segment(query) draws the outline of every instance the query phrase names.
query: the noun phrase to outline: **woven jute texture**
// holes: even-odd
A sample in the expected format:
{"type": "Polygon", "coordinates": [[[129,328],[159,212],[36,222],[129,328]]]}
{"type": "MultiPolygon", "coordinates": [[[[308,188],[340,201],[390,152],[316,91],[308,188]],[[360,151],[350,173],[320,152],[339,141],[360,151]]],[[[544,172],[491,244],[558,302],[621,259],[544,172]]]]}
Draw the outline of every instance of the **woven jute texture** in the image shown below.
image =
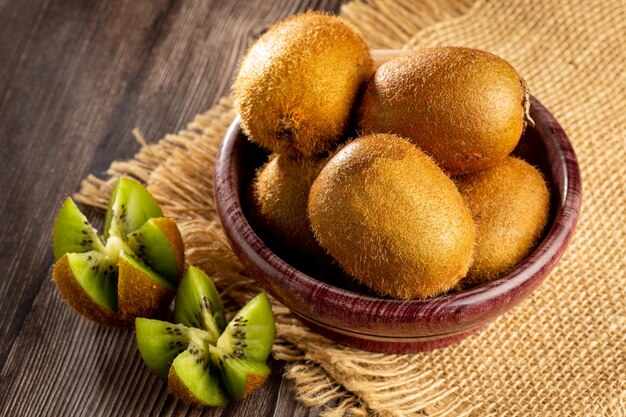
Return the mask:
{"type": "MultiPolygon", "coordinates": [[[[474,336],[446,349],[411,355],[375,354],[338,346],[308,330],[283,307],[275,303],[278,338],[273,355],[290,363],[286,376],[296,381],[296,396],[309,406],[323,405],[324,415],[437,416],[625,416],[626,412],[626,75],[626,1],[517,0],[504,2],[447,0],[442,2],[373,0],[345,4],[341,14],[360,28],[372,48],[416,48],[441,44],[470,46],[489,50],[509,60],[525,76],[533,93],[555,114],[572,140],[582,168],[584,191],[583,210],[574,240],[554,272],[528,299],[474,336]]],[[[178,220],[187,248],[188,260],[209,272],[235,308],[258,290],[230,249],[215,214],[211,180],[217,147],[234,115],[232,102],[227,98],[195,120],[184,130],[148,147],[137,132],[137,136],[144,146],[132,161],[114,162],[103,181],[90,175],[77,198],[87,204],[104,207],[113,180],[123,174],[145,181],[164,207],[164,211],[178,220]]]]}

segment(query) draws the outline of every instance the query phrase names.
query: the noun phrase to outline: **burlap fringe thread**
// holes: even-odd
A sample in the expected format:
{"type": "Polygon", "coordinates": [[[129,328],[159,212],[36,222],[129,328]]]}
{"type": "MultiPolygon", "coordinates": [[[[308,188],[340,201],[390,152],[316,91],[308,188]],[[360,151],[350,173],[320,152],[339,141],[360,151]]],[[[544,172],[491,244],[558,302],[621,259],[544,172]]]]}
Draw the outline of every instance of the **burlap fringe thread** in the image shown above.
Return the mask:
{"type": "MultiPolygon", "coordinates": [[[[548,401],[530,405],[538,388],[545,395],[560,395],[547,387],[521,386],[521,381],[511,381],[510,369],[517,369],[513,358],[510,366],[497,368],[502,373],[495,383],[498,395],[524,393],[496,404],[493,393],[483,393],[488,387],[479,384],[494,384],[486,375],[476,374],[476,365],[465,374],[457,376],[455,370],[464,363],[468,347],[434,352],[428,356],[375,354],[338,346],[307,329],[283,306],[273,301],[278,337],[273,351],[274,357],[291,363],[285,376],[295,381],[297,398],[310,407],[323,407],[322,415],[326,417],[351,416],[414,416],[523,415],[570,415],[573,410],[564,411],[548,401]],[[451,364],[437,366],[452,357],[451,364]]],[[[185,242],[188,262],[199,266],[212,276],[225,297],[227,309],[234,310],[258,291],[231,250],[219,224],[213,203],[212,172],[218,146],[235,114],[231,99],[223,98],[216,106],[190,123],[186,130],[167,136],[154,145],[148,145],[138,131],[133,132],[142,147],[132,160],[113,163],[107,172],[108,179],[103,180],[91,175],[83,181],[81,191],[75,197],[79,202],[105,208],[113,183],[121,176],[133,177],[145,183],[161,203],[166,214],[177,220],[185,242]]],[[[454,38],[454,23],[469,25],[473,18],[484,25],[474,29],[475,45],[503,54],[512,49],[513,61],[525,51],[524,46],[498,45],[499,38],[491,39],[483,33],[493,17],[488,15],[481,20],[474,16],[481,10],[496,11],[502,26],[518,22],[525,8],[523,2],[517,1],[509,15],[505,5],[482,1],[473,8],[470,0],[421,1],[355,0],[343,6],[341,13],[361,30],[372,48],[408,48],[438,43],[438,30],[443,30],[444,43],[458,44],[463,42],[454,38]],[[445,31],[448,22],[452,29],[445,31]]],[[[599,376],[603,389],[618,394],[616,398],[592,405],[582,398],[576,415],[624,415],[624,359],[613,364],[620,381],[606,381],[610,372],[603,368],[599,376]]],[[[615,313],[623,319],[612,328],[623,335],[625,328],[623,311],[615,313]]],[[[558,8],[558,0],[535,2],[535,12],[549,3],[558,8]]],[[[600,348],[615,349],[614,340],[601,340],[600,348]]],[[[584,371],[607,364],[595,361],[585,364],[584,371]]],[[[491,347],[487,356],[507,354],[491,347]]],[[[559,73],[552,73],[549,79],[559,83],[559,73]]],[[[618,352],[610,351],[610,358],[623,358],[618,352]]],[[[481,364],[481,372],[489,372],[488,364],[481,364]]],[[[575,384],[571,390],[590,391],[575,384]]],[[[540,63],[539,58],[531,63],[519,62],[522,66],[540,63]]],[[[571,120],[571,129],[578,129],[577,120],[571,120]]],[[[571,27],[575,35],[581,35],[579,27],[571,27]]],[[[543,307],[532,304],[532,308],[541,313],[543,307]]],[[[554,381],[554,375],[550,373],[547,380],[554,381]]],[[[539,97],[550,93],[540,90],[539,97]]],[[[567,119],[569,113],[556,116],[567,119]]],[[[521,67],[524,74],[531,69],[521,67]]]]}

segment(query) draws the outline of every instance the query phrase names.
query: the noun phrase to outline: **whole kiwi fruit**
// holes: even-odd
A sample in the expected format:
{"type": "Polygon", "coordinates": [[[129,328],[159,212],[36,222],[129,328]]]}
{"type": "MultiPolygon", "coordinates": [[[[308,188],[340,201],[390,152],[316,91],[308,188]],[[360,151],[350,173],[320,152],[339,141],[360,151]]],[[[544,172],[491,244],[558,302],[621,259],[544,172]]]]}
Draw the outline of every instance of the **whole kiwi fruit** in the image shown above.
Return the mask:
{"type": "Polygon", "coordinates": [[[308,205],[308,211],[312,227],[318,241],[328,252],[350,275],[379,293],[402,299],[431,297],[449,290],[466,274],[471,262],[474,243],[475,227],[469,210],[450,178],[423,152],[402,138],[387,134],[373,134],[358,137],[336,153],[323,168],[311,188],[308,205]]]}
{"type": "Polygon", "coordinates": [[[241,126],[250,139],[275,152],[293,156],[309,156],[329,150],[346,130],[355,100],[361,87],[373,72],[372,62],[367,45],[356,28],[341,18],[321,13],[307,12],[287,19],[271,27],[248,51],[242,61],[233,88],[236,105],[241,118],[241,126]]]}
{"type": "Polygon", "coordinates": [[[549,217],[550,207],[549,190],[540,172],[523,160],[513,157],[507,157],[489,169],[455,178],[458,187],[473,215],[476,226],[476,245],[473,263],[463,284],[478,284],[493,280],[508,272],[532,252],[543,233],[549,217]]]}
{"type": "Polygon", "coordinates": [[[448,46],[423,49],[409,52],[387,62],[380,66],[368,83],[358,113],[358,127],[365,133],[375,132],[397,134],[407,138],[434,159],[451,176],[477,171],[493,165],[512,151],[518,142],[528,119],[529,94],[525,82],[509,63],[496,55],[476,49],[448,46]]]}
{"type": "Polygon", "coordinates": [[[307,207],[309,192],[312,184],[328,158],[320,158],[296,159],[283,155],[273,154],[265,165],[259,169],[251,185],[251,203],[249,207],[251,221],[264,238],[269,238],[282,254],[286,254],[291,262],[301,262],[305,260],[311,264],[326,264],[330,263],[329,257],[320,246],[313,234],[307,214],[307,207]]]}

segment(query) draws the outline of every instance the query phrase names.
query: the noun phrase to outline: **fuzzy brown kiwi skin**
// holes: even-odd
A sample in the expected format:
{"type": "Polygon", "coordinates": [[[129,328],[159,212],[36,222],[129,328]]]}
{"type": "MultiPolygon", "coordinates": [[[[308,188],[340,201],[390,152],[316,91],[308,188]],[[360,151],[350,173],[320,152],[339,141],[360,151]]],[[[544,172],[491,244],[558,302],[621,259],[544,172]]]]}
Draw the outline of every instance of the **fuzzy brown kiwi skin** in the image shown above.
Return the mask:
{"type": "Polygon", "coordinates": [[[148,276],[141,270],[136,268],[120,257],[118,265],[119,269],[118,282],[118,305],[119,313],[123,320],[133,323],[135,317],[155,318],[165,309],[175,295],[175,290],[165,286],[148,276]]]}
{"type": "Polygon", "coordinates": [[[509,63],[498,56],[476,49],[457,47],[434,47],[409,52],[383,64],[369,81],[358,111],[358,127],[364,132],[394,133],[407,138],[434,159],[449,175],[458,175],[477,171],[492,166],[511,152],[519,141],[527,122],[533,123],[528,114],[529,95],[526,83],[509,63]]]}
{"type": "Polygon", "coordinates": [[[246,385],[242,399],[246,397],[250,394],[256,390],[261,386],[262,386],[269,376],[269,374],[265,375],[249,374],[246,379],[246,385]]]}
{"type": "Polygon", "coordinates": [[[474,222],[466,205],[453,183],[429,157],[405,140],[397,136],[384,134],[361,136],[348,144],[327,163],[313,184],[309,197],[308,211],[314,233],[320,243],[350,275],[379,293],[402,299],[433,297],[450,289],[466,274],[471,263],[475,234],[474,222]]]}
{"type": "Polygon", "coordinates": [[[306,157],[322,153],[332,148],[346,130],[354,103],[365,82],[373,72],[373,66],[367,45],[356,28],[341,18],[317,12],[308,12],[287,19],[270,28],[248,51],[241,63],[233,88],[236,105],[241,118],[241,126],[250,139],[270,150],[284,155],[306,157]]]}
{"type": "Polygon", "coordinates": [[[101,306],[88,296],[75,278],[66,255],[64,255],[55,263],[52,274],[52,278],[64,298],[74,310],[91,321],[113,327],[128,327],[132,326],[133,322],[130,318],[127,319],[101,306]]]}
{"type": "Polygon", "coordinates": [[[308,263],[319,267],[330,265],[332,261],[316,240],[311,228],[307,213],[308,195],[313,182],[328,159],[327,157],[304,159],[297,159],[274,154],[266,164],[258,170],[249,192],[251,219],[264,236],[277,243],[279,248],[293,261],[301,261],[305,258],[308,263]]]}
{"type": "Polygon", "coordinates": [[[473,214],[477,229],[477,241],[474,261],[463,284],[469,286],[488,282],[497,278],[508,272],[533,251],[544,232],[550,213],[550,197],[549,190],[541,173],[531,165],[520,159],[508,156],[492,168],[475,173],[455,178],[455,182],[473,214]]]}

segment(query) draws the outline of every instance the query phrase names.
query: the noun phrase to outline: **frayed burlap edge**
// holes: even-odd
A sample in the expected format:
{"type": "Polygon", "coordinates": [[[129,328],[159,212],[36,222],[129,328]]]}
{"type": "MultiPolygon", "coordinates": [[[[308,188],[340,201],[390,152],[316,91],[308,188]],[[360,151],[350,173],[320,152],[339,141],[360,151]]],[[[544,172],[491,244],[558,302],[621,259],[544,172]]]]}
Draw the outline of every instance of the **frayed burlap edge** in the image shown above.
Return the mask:
{"type": "MultiPolygon", "coordinates": [[[[207,112],[198,116],[181,132],[169,135],[150,146],[138,130],[132,131],[142,147],[132,160],[113,162],[106,173],[106,180],[90,175],[81,184],[81,191],[74,196],[80,203],[105,208],[113,185],[119,177],[130,177],[145,183],[161,204],[166,215],[176,219],[184,239],[188,263],[199,266],[213,277],[223,294],[228,309],[233,310],[259,291],[230,249],[216,214],[213,200],[212,175],[218,146],[235,114],[232,101],[225,97],[207,112]]],[[[383,355],[341,347],[310,331],[283,306],[272,300],[277,322],[277,340],[273,350],[274,357],[291,363],[284,376],[295,381],[295,394],[300,401],[311,407],[325,406],[322,415],[327,417],[376,415],[386,416],[426,415],[431,416],[466,416],[475,409],[457,398],[456,389],[447,387],[443,380],[417,367],[401,355],[383,355]]],[[[436,22],[458,16],[469,9],[473,2],[465,0],[427,1],[422,2],[381,0],[365,2],[358,0],[342,6],[342,15],[360,28],[372,48],[399,48],[421,29],[436,22]]]]}

